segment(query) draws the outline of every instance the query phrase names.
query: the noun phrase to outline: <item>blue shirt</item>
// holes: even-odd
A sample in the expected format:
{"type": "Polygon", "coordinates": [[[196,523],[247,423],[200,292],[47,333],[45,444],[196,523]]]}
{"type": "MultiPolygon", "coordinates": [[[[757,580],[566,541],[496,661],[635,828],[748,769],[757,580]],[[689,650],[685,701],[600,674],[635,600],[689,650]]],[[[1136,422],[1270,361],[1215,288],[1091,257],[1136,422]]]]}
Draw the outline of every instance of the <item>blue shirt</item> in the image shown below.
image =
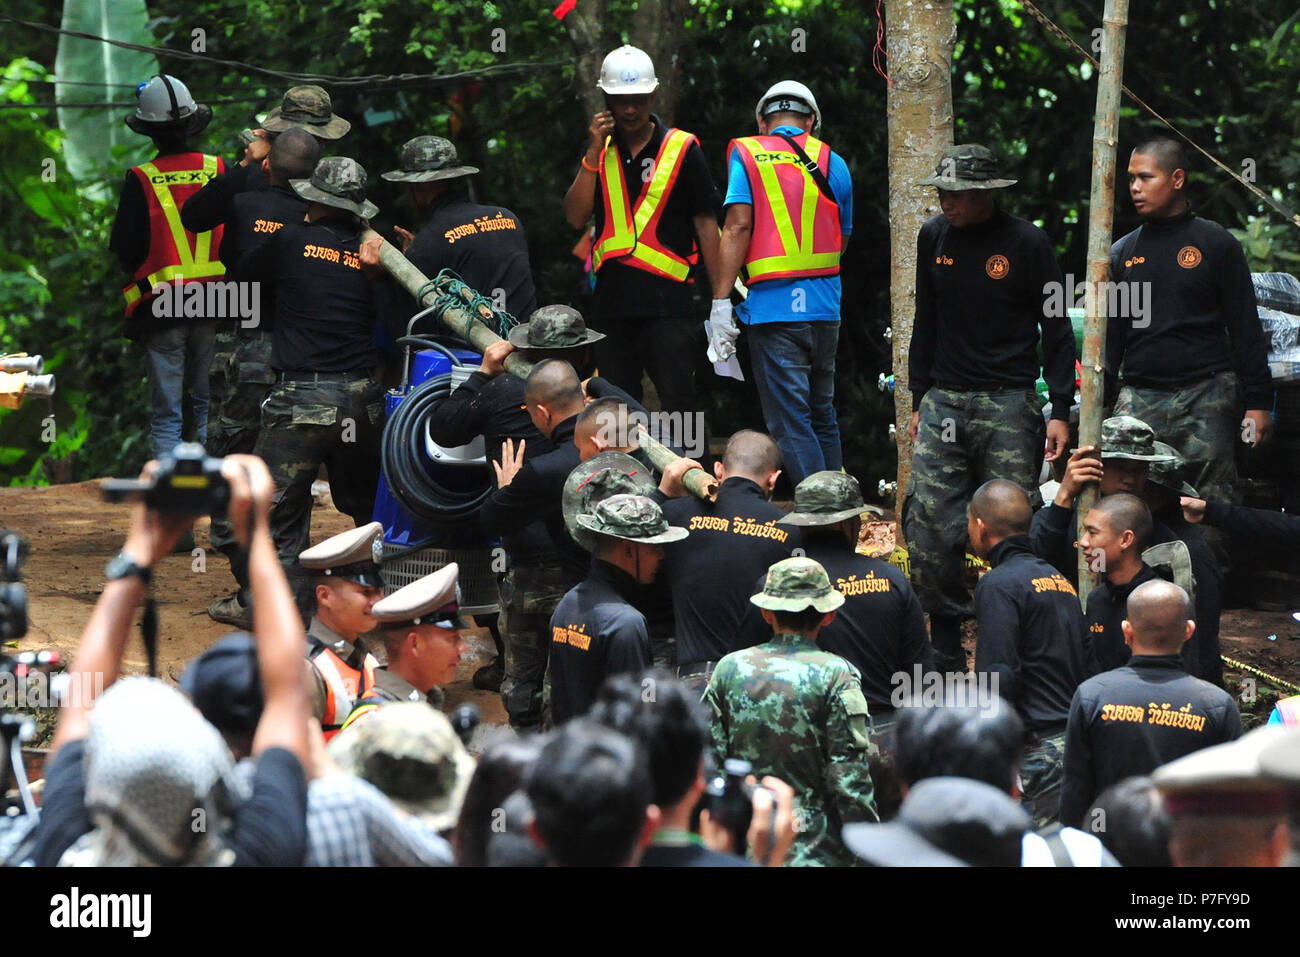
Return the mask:
{"type": "MultiPolygon", "coordinates": [[[[748,298],[734,310],[740,322],[745,325],[785,321],[840,321],[841,284],[839,275],[766,280],[750,285],[748,298]]],[[[848,237],[852,231],[852,182],[847,166],[841,157],[832,150],[826,174],[840,212],[841,235],[848,237]]],[[[743,162],[738,152],[733,152],[729,162],[728,185],[724,205],[739,203],[753,205],[752,193],[743,162]]],[[[789,125],[776,128],[771,135],[783,132],[793,137],[801,135],[803,131],[789,125]]]]}

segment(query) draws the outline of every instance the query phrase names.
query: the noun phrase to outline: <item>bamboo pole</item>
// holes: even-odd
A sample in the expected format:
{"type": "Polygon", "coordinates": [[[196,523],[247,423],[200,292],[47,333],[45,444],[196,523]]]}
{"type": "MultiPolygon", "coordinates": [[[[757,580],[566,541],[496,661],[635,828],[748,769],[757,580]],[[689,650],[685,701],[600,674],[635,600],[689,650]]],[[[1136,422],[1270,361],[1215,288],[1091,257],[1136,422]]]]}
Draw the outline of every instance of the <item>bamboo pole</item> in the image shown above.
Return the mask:
{"type": "MultiPolygon", "coordinates": [[[[1106,296],[1098,294],[1109,277],[1109,255],[1113,223],[1118,112],[1122,83],[1126,28],[1128,20],[1128,0],[1106,0],[1103,17],[1102,45],[1094,126],[1091,188],[1090,192],[1085,327],[1083,344],[1079,446],[1100,444],[1105,382],[1106,296]]],[[[1081,547],[1078,554],[1079,598],[1086,608],[1088,594],[1097,580],[1088,556],[1081,547]]],[[[1082,491],[1078,500],[1078,538],[1082,539],[1084,517],[1097,500],[1099,488],[1091,482],[1082,491]]]]}
{"type": "MultiPolygon", "coordinates": [[[[375,238],[380,238],[379,255],[380,263],[416,300],[420,308],[427,308],[440,296],[450,292],[448,285],[433,283],[396,248],[376,232],[368,229],[362,233],[362,242],[375,238]]],[[[446,328],[467,341],[481,353],[502,338],[484,323],[493,319],[491,312],[483,307],[472,309],[467,298],[464,307],[452,306],[434,313],[434,318],[446,328]]],[[[694,468],[684,474],[682,480],[684,486],[693,496],[710,502],[716,500],[717,484],[713,477],[702,469],[694,468]]],[[[679,457],[668,448],[651,437],[645,429],[638,428],[639,444],[656,469],[662,472],[679,457]]],[[[516,352],[508,355],[504,362],[506,371],[524,380],[534,366],[516,352]]]]}

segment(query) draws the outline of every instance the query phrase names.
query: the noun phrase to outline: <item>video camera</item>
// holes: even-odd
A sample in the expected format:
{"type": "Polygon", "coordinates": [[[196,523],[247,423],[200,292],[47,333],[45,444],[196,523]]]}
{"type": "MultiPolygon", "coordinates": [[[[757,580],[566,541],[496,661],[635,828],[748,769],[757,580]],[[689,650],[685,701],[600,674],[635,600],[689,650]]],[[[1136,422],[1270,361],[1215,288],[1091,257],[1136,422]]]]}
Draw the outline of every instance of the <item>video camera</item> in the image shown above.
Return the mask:
{"type": "Polygon", "coordinates": [[[196,443],[179,443],[171,453],[160,458],[158,468],[151,480],[108,479],[101,484],[101,494],[104,500],[113,503],[143,501],[149,509],[163,514],[223,517],[226,513],[230,497],[229,485],[221,472],[224,459],[207,456],[203,446],[196,443]]]}
{"type": "MultiPolygon", "coordinates": [[[[744,759],[729,758],[724,761],[724,772],[711,779],[706,789],[704,801],[712,820],[726,828],[732,835],[734,853],[745,855],[748,842],[747,837],[753,814],[753,797],[759,790],[770,790],[758,785],[750,784],[747,779],[753,772],[752,764],[744,759]]],[[[775,807],[775,795],[773,795],[773,807],[775,807]]]]}
{"type": "Polygon", "coordinates": [[[26,555],[26,543],[15,533],[0,529],[0,641],[8,641],[23,637],[27,630],[27,599],[25,586],[21,582],[20,566],[26,555]]]}

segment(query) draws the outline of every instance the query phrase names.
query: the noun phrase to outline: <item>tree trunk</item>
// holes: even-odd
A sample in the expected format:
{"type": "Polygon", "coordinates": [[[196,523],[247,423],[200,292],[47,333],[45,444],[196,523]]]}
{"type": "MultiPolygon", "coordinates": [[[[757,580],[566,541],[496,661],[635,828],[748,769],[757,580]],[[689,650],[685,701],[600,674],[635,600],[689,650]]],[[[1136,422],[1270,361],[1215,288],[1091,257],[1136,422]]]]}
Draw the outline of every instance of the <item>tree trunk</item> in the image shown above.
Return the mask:
{"type": "Polygon", "coordinates": [[[916,238],[923,223],[938,212],[936,191],[916,184],[933,173],[943,150],[953,143],[951,63],[956,30],[952,0],[886,0],[886,46],[888,71],[893,81],[887,100],[889,151],[889,214],[891,241],[891,315],[898,465],[896,502],[901,506],[911,472],[912,444],[907,430],[913,409],[908,380],[908,360],[915,306],[916,238]]]}
{"type": "Polygon", "coordinates": [[[599,76],[601,64],[606,53],[604,38],[605,16],[605,0],[594,0],[577,4],[565,17],[563,21],[566,30],[575,48],[575,81],[584,104],[587,119],[604,109],[603,95],[596,85],[599,76]]]}
{"type": "MultiPolygon", "coordinates": [[[[1085,325],[1082,362],[1079,444],[1099,446],[1104,398],[1104,368],[1107,296],[1097,294],[1109,277],[1109,255],[1113,223],[1118,112],[1121,94],[1126,28],[1128,17],[1128,0],[1106,0],[1103,17],[1103,32],[1094,129],[1089,219],[1085,325]]],[[[1086,609],[1087,595],[1095,584],[1097,568],[1093,567],[1087,554],[1078,548],[1079,598],[1086,609]]],[[[1084,517],[1097,499],[1098,487],[1090,482],[1081,492],[1078,503],[1078,538],[1082,538],[1084,517]]]]}

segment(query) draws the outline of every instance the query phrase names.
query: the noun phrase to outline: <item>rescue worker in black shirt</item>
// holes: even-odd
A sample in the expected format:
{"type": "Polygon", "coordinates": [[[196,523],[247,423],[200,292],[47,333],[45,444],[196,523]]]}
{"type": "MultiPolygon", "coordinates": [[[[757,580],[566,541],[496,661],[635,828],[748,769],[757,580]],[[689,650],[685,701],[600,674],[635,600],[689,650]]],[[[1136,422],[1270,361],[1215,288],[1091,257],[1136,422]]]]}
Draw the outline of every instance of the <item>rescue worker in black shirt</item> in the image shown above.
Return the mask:
{"type": "Polygon", "coordinates": [[[771,631],[750,599],[769,567],[790,556],[801,541],[798,530],[776,525],[786,512],[769,501],[781,471],[781,454],[774,440],[762,433],[745,429],[730,437],[721,461],[714,464],[714,473],[720,484],[716,501],[709,503],[690,496],[672,499],[663,505],[666,520],[687,530],[689,538],[665,549],[665,569],[671,589],[676,628],[677,674],[684,684],[701,695],[717,663],[729,653],[765,642],[771,631]]]}
{"type": "MultiPolygon", "coordinates": [[[[409,261],[432,280],[444,267],[454,270],[471,288],[494,301],[494,306],[521,319],[531,316],[537,306],[524,229],[513,212],[502,207],[469,202],[466,178],[479,173],[476,167],[461,165],[454,144],[437,136],[420,136],[405,142],[400,153],[400,169],[381,174],[383,179],[404,184],[417,214],[425,220],[416,234],[397,226],[400,247],[409,261]]],[[[403,320],[417,311],[410,296],[404,294],[394,305],[403,320]]]]}
{"type": "Polygon", "coordinates": [[[578,171],[564,198],[565,218],[574,229],[584,229],[594,213],[592,269],[595,278],[593,326],[608,335],[596,353],[603,375],[638,401],[642,400],[642,370],[649,373],[665,411],[689,414],[697,411],[694,358],[702,351],[702,325],[692,320],[693,302],[690,274],[698,255],[711,277],[719,271],[720,243],[717,216],[719,199],[700,145],[694,134],[665,126],[652,112],[658,83],[651,60],[642,50],[624,45],[604,58],[598,85],[605,95],[607,109],[592,117],[587,148],[578,171]]]}
{"type": "MultiPolygon", "coordinates": [[[[551,443],[534,425],[525,407],[523,380],[505,373],[504,359],[516,350],[531,363],[562,356],[580,368],[588,366],[592,343],[604,337],[588,329],[580,312],[564,305],[548,305],[533,312],[528,322],[511,330],[510,338],[487,347],[480,366],[438,406],[437,414],[427,421],[431,439],[446,449],[462,446],[482,435],[487,456],[499,465],[506,439],[524,448],[524,462],[555,449],[551,443]]],[[[551,594],[551,608],[562,592],[556,593],[559,557],[543,522],[536,520],[504,529],[499,533],[510,563],[500,584],[500,606],[507,619],[519,626],[527,618],[524,607],[551,594]]],[[[474,674],[475,687],[499,692],[505,671],[506,649],[499,645],[497,659],[474,674]]],[[[549,621],[550,608],[536,614],[549,621]]]]}
{"type": "Polygon", "coordinates": [[[1157,767],[1201,748],[1237,739],[1242,733],[1241,715],[1233,698],[1226,691],[1184,673],[1178,648],[1195,632],[1188,595],[1176,585],[1158,580],[1145,583],[1131,592],[1121,629],[1133,655],[1127,664],[1082,682],[1073,697],[1067,729],[1064,779],[1061,791],[1061,823],[1071,827],[1085,826],[1084,814],[1103,790],[1122,779],[1148,775],[1157,767]]]}
{"type": "Polygon", "coordinates": [[[1264,441],[1272,432],[1273,389],[1251,276],[1241,244],[1224,228],[1193,213],[1185,195],[1188,165],[1185,149],[1177,141],[1158,135],[1136,146],[1128,165],[1130,195],[1143,224],[1111,246],[1110,279],[1128,287],[1130,301],[1144,288],[1150,291],[1142,315],[1116,313],[1109,317],[1106,341],[1107,396],[1115,397],[1114,412],[1141,418],[1188,460],[1188,481],[1210,497],[1231,501],[1236,478],[1235,453],[1237,441],[1264,441]]]}
{"type": "MultiPolygon", "coordinates": [[[[261,164],[266,178],[262,186],[239,192],[209,188],[223,178],[219,177],[188,200],[182,210],[182,221],[190,231],[224,226],[221,254],[230,281],[243,281],[237,267],[243,253],[257,248],[287,223],[302,222],[308,203],[289,186],[290,180],[310,176],[320,158],[320,148],[313,136],[294,128],[279,135],[261,164]]],[[[261,406],[276,381],[271,359],[275,296],[275,286],[258,284],[249,291],[255,308],[254,316],[219,324],[210,376],[210,407],[207,452],[213,457],[253,452],[260,427],[261,406]]],[[[210,618],[244,628],[251,627],[252,616],[248,601],[247,557],[237,548],[227,519],[213,517],[210,530],[210,543],[228,557],[238,587],[236,593],[216,601],[207,609],[210,618]]]]}
{"type": "Polygon", "coordinates": [[[374,605],[370,613],[377,623],[387,655],[387,663],[374,671],[373,685],[360,697],[343,725],[343,730],[365,715],[388,704],[409,701],[425,702],[438,709],[443,703],[442,687],[454,680],[457,666],[467,646],[459,631],[467,626],[460,617],[457,597],[458,565],[454,562],[397,590],[374,605]]]}
{"type": "Polygon", "coordinates": [[[1089,593],[1085,617],[1085,638],[1090,673],[1104,672],[1125,664],[1131,655],[1121,627],[1128,598],[1137,587],[1160,576],[1140,556],[1152,533],[1153,523],[1148,506],[1135,496],[1121,493],[1103,498],[1086,514],[1080,544],[1089,557],[1090,565],[1102,573],[1103,581],[1089,593]]]}
{"type": "Polygon", "coordinates": [[[638,675],[650,666],[649,641],[644,617],[629,601],[637,586],[652,582],[659,569],[664,545],[687,537],[686,529],[670,526],[658,505],[646,496],[618,494],[598,502],[592,515],[579,515],[578,522],[596,536],[590,571],[584,581],[568,592],[557,606],[551,620],[551,646],[548,677],[550,721],[555,726],[588,711],[606,678],[626,671],[638,675]]]}
{"type": "MultiPolygon", "coordinates": [[[[277,308],[273,332],[272,362],[278,381],[265,402],[255,454],[267,461],[277,488],[272,510],[272,532],[282,561],[288,569],[308,543],[312,502],[311,486],[322,464],[327,464],[334,505],[360,525],[371,520],[379,472],[379,442],[383,421],[383,389],[374,376],[376,361],[373,336],[375,308],[370,279],[363,274],[359,254],[363,221],[378,211],[366,198],[366,171],[352,159],[330,156],[319,163],[309,180],[292,180],[292,187],[309,202],[306,222],[285,224],[262,247],[245,253],[238,267],[247,280],[276,283],[277,308]]],[[[313,599],[300,572],[289,571],[305,619],[313,599]]]]}
{"type": "Polygon", "coordinates": [[[893,730],[896,709],[906,698],[898,676],[919,685],[934,668],[934,658],[920,604],[904,573],[892,564],[856,551],[864,512],[880,510],[865,504],[857,478],[841,472],[823,470],[805,478],[796,486],[793,511],[777,523],[801,528],[803,553],[824,567],[832,584],[846,598],[835,619],[818,633],[818,646],[853,663],[861,673],[862,690],[870,708],[872,750],[870,761],[877,805],[883,817],[890,817],[902,800],[893,770],[893,730]]]}
{"type": "MultiPolygon", "coordinates": [[[[1121,492],[1153,498],[1160,494],[1153,486],[1156,474],[1168,478],[1166,470],[1176,467],[1181,458],[1174,448],[1158,441],[1149,425],[1131,416],[1117,415],[1103,420],[1099,450],[1092,445],[1077,449],[1071,456],[1054,500],[1035,514],[1030,533],[1031,546],[1077,586],[1078,566],[1076,535],[1077,521],[1077,497],[1086,483],[1097,482],[1101,498],[1121,492]]],[[[1195,600],[1198,635],[1183,647],[1184,663],[1190,674],[1223,686],[1218,644],[1222,573],[1211,548],[1197,531],[1186,524],[1173,508],[1164,508],[1161,521],[1154,516],[1149,545],[1158,546],[1177,541],[1184,543],[1190,556],[1192,580],[1184,583],[1195,600]]]]}
{"type": "Polygon", "coordinates": [[[916,311],[909,358],[909,380],[914,406],[909,428],[915,447],[912,476],[903,506],[902,525],[909,545],[913,585],[929,617],[938,666],[946,670],[966,670],[960,643],[960,620],[970,617],[970,596],[965,583],[963,517],[972,491],[991,478],[1009,479],[1023,488],[1036,489],[1046,441],[1046,461],[1055,460],[1067,447],[1069,414],[1074,392],[1075,343],[1066,310],[1051,308],[1052,291],[1064,288],[1053,245],[1041,228],[997,209],[994,192],[1017,181],[1000,177],[996,155],[982,145],[966,144],[946,149],[934,175],[921,184],[937,187],[943,214],[925,223],[917,239],[916,311]],[[1051,399],[1050,422],[1044,427],[1041,405],[1033,388],[1041,370],[1037,354],[1041,327],[1043,372],[1051,399]]]}
{"type": "Polygon", "coordinates": [[[1029,737],[1020,770],[1022,801],[1038,828],[1057,819],[1066,723],[1070,701],[1078,684],[1088,676],[1077,591],[1059,572],[1032,552],[1027,538],[1032,514],[1027,493],[1006,480],[993,480],[979,487],[969,507],[968,532],[975,553],[994,567],[980,579],[974,597],[978,634],[974,668],[979,679],[989,678],[992,693],[1002,696],[1017,709],[1029,737]]]}

